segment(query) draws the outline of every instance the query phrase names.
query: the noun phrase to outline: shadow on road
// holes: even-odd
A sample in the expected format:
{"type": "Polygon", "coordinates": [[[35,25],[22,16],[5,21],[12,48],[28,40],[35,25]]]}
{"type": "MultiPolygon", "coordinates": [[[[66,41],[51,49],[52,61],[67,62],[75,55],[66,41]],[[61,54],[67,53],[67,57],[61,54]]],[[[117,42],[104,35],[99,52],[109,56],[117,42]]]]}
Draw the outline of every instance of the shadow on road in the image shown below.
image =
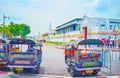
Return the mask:
{"type": "Polygon", "coordinates": [[[40,74],[44,75],[45,73],[45,68],[43,67],[41,67],[40,72],[40,74]]]}
{"type": "Polygon", "coordinates": [[[45,73],[45,71],[44,67],[41,67],[40,74],[33,74],[33,73],[29,71],[25,72],[20,72],[16,74],[12,74],[8,76],[11,78],[28,78],[29,77],[30,78],[43,77],[45,73]]]}

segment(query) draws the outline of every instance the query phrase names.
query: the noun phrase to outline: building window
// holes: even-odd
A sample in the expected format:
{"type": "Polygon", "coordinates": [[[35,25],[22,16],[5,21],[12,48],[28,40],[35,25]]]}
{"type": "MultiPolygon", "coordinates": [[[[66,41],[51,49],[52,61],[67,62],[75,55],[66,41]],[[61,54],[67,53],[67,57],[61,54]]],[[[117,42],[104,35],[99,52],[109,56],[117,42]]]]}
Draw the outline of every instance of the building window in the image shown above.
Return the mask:
{"type": "Polygon", "coordinates": [[[118,28],[120,29],[120,25],[118,28]]]}
{"type": "Polygon", "coordinates": [[[100,26],[104,27],[106,25],[103,24],[100,26]]]}
{"type": "Polygon", "coordinates": [[[116,29],[116,26],[114,26],[114,29],[116,29]]]}
{"type": "Polygon", "coordinates": [[[72,27],[74,32],[76,29],[76,25],[74,24],[72,27]]]}
{"type": "Polygon", "coordinates": [[[81,28],[80,26],[78,30],[81,30],[81,28]]]}
{"type": "Polygon", "coordinates": [[[110,25],[110,30],[112,30],[112,25],[110,25]]]}

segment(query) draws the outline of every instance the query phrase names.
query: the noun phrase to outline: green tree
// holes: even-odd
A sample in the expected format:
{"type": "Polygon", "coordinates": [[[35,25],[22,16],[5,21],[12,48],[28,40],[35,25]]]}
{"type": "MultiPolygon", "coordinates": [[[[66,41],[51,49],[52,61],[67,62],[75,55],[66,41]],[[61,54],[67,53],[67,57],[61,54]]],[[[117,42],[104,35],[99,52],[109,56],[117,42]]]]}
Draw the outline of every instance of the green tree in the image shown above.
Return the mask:
{"type": "Polygon", "coordinates": [[[24,39],[31,31],[30,28],[30,26],[26,24],[20,24],[21,30],[21,35],[24,39]]]}
{"type": "Polygon", "coordinates": [[[13,35],[10,31],[10,28],[7,26],[5,26],[4,25],[3,30],[10,39],[11,37],[12,39],[13,35]]]}
{"type": "Polygon", "coordinates": [[[26,38],[24,37],[30,33],[30,26],[26,24],[19,24],[11,22],[9,26],[10,30],[10,31],[13,35],[15,37],[16,36],[20,36],[24,38],[26,38]]]}
{"type": "Polygon", "coordinates": [[[0,25],[0,33],[1,33],[5,32],[6,36],[10,37],[11,39],[13,35],[12,34],[10,31],[10,28],[7,26],[5,24],[3,28],[3,25],[0,25]]]}
{"type": "Polygon", "coordinates": [[[12,21],[9,26],[8,24],[8,27],[10,28],[10,32],[14,35],[12,36],[20,36],[21,34],[21,29],[20,25],[15,23],[15,25],[12,21]]]}
{"type": "Polygon", "coordinates": [[[3,29],[2,25],[0,25],[0,33],[2,33],[3,29]]]}

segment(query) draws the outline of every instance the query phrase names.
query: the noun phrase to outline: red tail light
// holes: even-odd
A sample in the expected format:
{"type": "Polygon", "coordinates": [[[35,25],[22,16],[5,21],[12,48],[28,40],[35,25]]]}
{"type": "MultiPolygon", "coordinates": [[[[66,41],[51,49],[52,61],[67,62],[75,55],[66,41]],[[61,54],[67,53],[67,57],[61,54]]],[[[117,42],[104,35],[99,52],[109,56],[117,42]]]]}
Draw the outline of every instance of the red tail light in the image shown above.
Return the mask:
{"type": "Polygon", "coordinates": [[[100,67],[102,67],[102,63],[100,63],[100,67]]]}
{"type": "Polygon", "coordinates": [[[14,63],[11,61],[8,63],[11,65],[14,63]]]}
{"type": "Polygon", "coordinates": [[[4,61],[6,61],[6,58],[4,58],[4,61]]]}
{"type": "Polygon", "coordinates": [[[78,64],[78,68],[81,68],[81,66],[82,65],[78,64]]]}
{"type": "Polygon", "coordinates": [[[42,52],[42,49],[40,47],[40,52],[42,52]]]}
{"type": "Polygon", "coordinates": [[[81,72],[80,70],[80,75],[83,75],[84,73],[83,69],[81,72]]]}
{"type": "Polygon", "coordinates": [[[32,62],[32,65],[36,64],[34,63],[36,62],[32,62]]]}

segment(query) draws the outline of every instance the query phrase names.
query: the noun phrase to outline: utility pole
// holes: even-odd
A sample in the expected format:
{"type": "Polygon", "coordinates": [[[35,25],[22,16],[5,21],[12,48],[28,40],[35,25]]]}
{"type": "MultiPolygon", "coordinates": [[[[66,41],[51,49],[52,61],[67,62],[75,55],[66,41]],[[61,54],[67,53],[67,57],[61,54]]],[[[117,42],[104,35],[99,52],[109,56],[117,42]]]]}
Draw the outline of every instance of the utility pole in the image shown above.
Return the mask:
{"type": "Polygon", "coordinates": [[[5,39],[6,35],[4,31],[5,21],[6,18],[10,19],[10,17],[9,17],[4,14],[3,15],[3,39],[5,39]]]}

